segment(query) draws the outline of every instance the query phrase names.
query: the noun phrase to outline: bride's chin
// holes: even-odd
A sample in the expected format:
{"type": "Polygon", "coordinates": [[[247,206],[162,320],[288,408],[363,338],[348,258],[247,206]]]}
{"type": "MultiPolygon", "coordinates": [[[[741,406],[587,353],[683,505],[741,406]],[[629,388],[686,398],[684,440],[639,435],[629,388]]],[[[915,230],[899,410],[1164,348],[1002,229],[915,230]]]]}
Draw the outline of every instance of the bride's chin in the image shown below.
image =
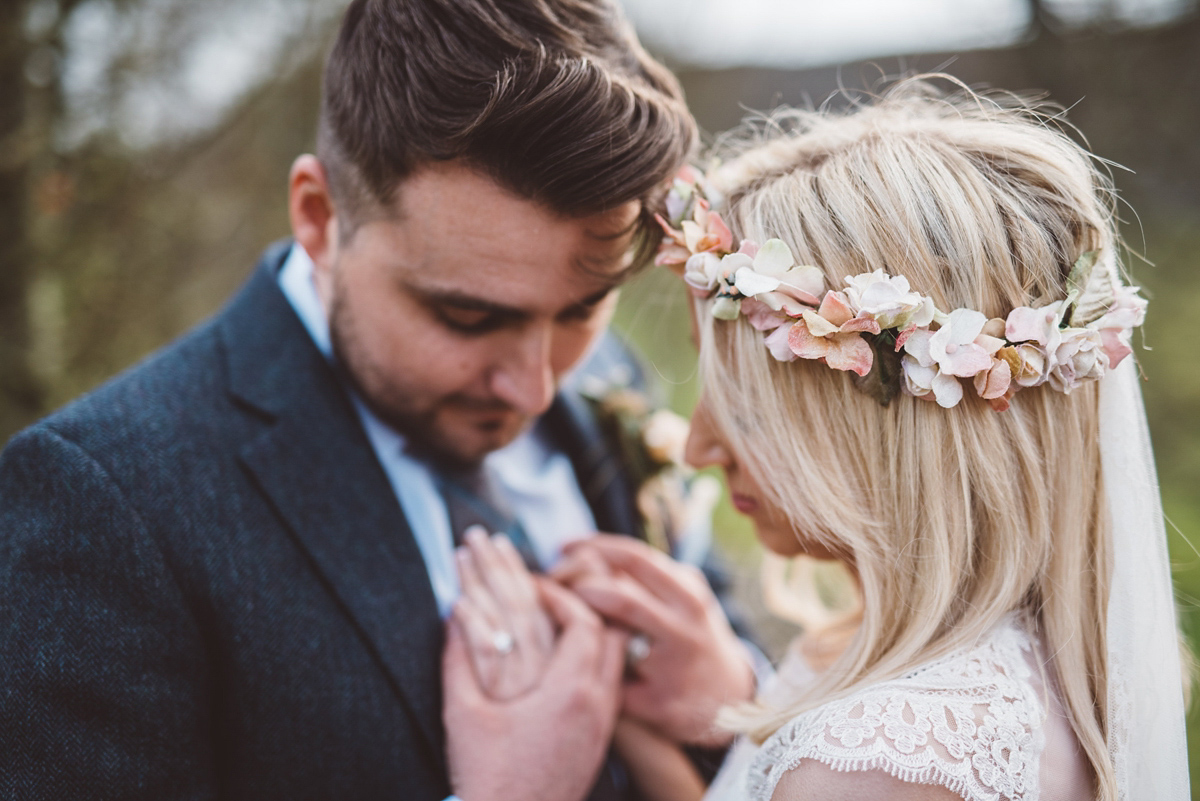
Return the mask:
{"type": "Polygon", "coordinates": [[[801,556],[807,554],[803,543],[794,530],[761,523],[755,519],[754,526],[757,538],[764,548],[780,556],[787,557],[801,556]]]}
{"type": "Polygon", "coordinates": [[[840,561],[848,564],[853,561],[843,552],[833,550],[824,544],[813,540],[792,528],[786,528],[759,524],[756,520],[755,529],[757,538],[763,547],[779,556],[789,558],[805,556],[824,561],[840,561]]]}

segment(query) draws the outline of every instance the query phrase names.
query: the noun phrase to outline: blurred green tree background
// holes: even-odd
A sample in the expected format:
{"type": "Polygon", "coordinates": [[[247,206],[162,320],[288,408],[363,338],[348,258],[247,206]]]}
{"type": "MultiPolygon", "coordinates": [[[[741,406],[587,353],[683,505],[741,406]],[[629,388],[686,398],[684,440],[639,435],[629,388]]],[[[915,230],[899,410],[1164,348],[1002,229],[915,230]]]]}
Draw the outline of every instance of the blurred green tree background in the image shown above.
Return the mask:
{"type": "MultiPolygon", "coordinates": [[[[321,62],[345,0],[10,0],[0,5],[0,440],[115,374],[215,311],[246,278],[264,245],[287,235],[286,178],[291,159],[313,147],[321,62]]],[[[654,0],[628,1],[646,44],[677,70],[701,127],[711,136],[736,124],[748,110],[819,103],[840,87],[867,88],[884,73],[945,69],[969,84],[1044,91],[1066,106],[1096,153],[1120,166],[1112,171],[1125,206],[1124,236],[1145,261],[1130,267],[1152,300],[1140,358],[1167,514],[1183,625],[1194,641],[1200,628],[1200,476],[1200,372],[1185,329],[1200,305],[1200,28],[1192,0],[1172,0],[1167,13],[1139,19],[1137,3],[1103,0],[1028,4],[1020,31],[992,48],[906,57],[896,49],[874,52],[875,61],[789,69],[708,65],[653,22],[654,0]]],[[[625,291],[616,324],[643,349],[679,411],[688,412],[697,390],[681,295],[665,275],[651,273],[625,291]]],[[[746,586],[752,586],[757,552],[747,529],[724,507],[716,527],[746,586]]],[[[1191,736],[1193,783],[1200,791],[1200,736],[1191,736]]],[[[695,0],[696,8],[720,6],[736,16],[740,6],[695,0]]],[[[808,7],[797,0],[782,0],[793,15],[808,7]]],[[[1200,734],[1200,714],[1192,712],[1191,731],[1200,734]]],[[[746,602],[761,611],[749,589],[746,602]]]]}

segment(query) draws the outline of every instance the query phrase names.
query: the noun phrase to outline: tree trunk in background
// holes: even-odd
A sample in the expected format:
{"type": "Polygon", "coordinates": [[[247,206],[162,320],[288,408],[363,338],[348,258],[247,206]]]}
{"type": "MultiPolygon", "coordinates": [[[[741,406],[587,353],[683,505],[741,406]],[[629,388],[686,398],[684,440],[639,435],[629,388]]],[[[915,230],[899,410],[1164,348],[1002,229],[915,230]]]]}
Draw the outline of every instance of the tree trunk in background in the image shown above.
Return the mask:
{"type": "Polygon", "coordinates": [[[28,170],[30,151],[25,128],[27,89],[24,66],[29,49],[22,31],[25,2],[0,2],[0,105],[0,444],[40,413],[42,396],[41,389],[29,362],[30,331],[28,309],[29,283],[32,277],[31,250],[29,237],[28,170]]]}

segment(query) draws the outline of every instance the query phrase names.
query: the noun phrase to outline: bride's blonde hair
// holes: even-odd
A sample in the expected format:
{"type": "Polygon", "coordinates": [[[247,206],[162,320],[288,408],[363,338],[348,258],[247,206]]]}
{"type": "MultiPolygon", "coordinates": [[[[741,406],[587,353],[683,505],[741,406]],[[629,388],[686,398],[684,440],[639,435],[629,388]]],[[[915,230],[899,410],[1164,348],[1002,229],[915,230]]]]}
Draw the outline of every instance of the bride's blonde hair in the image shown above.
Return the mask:
{"type": "MultiPolygon", "coordinates": [[[[1036,624],[1052,659],[1053,681],[1097,781],[1098,799],[1115,799],[1114,775],[1106,742],[1106,614],[1110,569],[1108,526],[1098,442],[1098,392],[1091,382],[1066,395],[1043,388],[1017,393],[1008,412],[995,412],[967,386],[964,401],[952,409],[902,394],[885,407],[853,386],[851,375],[811,361],[775,362],[746,318],[715,322],[700,300],[702,368],[709,408],[738,457],[803,538],[850,556],[861,587],[862,623],[844,651],[798,701],[786,708],[755,707],[727,715],[726,721],[762,740],[804,709],[890,677],[976,641],[1012,610],[1024,610],[1036,624]]],[[[847,276],[879,269],[907,277],[914,290],[932,296],[939,309],[973,308],[993,317],[1063,299],[1071,266],[1085,251],[1118,248],[1110,181],[1044,109],[1011,96],[981,96],[940,76],[927,76],[898,82],[879,97],[840,113],[789,110],[776,113],[723,146],[728,160],[711,177],[725,197],[725,217],[738,238],[783,238],[801,263],[820,266],[829,288],[841,288],[847,276]]]]}

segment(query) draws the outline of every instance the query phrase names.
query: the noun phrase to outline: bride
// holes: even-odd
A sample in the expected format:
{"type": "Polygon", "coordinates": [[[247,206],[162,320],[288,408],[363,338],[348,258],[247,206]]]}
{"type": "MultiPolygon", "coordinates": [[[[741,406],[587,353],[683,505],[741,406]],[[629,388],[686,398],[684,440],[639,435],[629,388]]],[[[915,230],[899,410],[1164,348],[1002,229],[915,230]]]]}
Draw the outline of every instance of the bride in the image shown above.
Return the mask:
{"type": "Polygon", "coordinates": [[[929,78],[906,80],[846,113],[788,111],[725,145],[725,162],[708,177],[685,172],[669,196],[659,263],[676,266],[692,292],[704,385],[687,448],[692,464],[723,469],[737,508],[751,517],[763,546],[785,557],[835,559],[844,564],[857,590],[857,612],[797,640],[752,702],[730,655],[737,645],[706,589],[691,572],[629,538],[600,536],[573,546],[556,576],[614,624],[641,633],[617,740],[644,795],[654,799],[696,798],[704,790],[683,750],[722,748],[739,733],[705,798],[786,801],[851,798],[1183,801],[1188,796],[1180,660],[1161,514],[1130,340],[1146,304],[1122,278],[1111,187],[1090,156],[1057,127],[1058,118],[1012,97],[941,91],[929,78]]]}

